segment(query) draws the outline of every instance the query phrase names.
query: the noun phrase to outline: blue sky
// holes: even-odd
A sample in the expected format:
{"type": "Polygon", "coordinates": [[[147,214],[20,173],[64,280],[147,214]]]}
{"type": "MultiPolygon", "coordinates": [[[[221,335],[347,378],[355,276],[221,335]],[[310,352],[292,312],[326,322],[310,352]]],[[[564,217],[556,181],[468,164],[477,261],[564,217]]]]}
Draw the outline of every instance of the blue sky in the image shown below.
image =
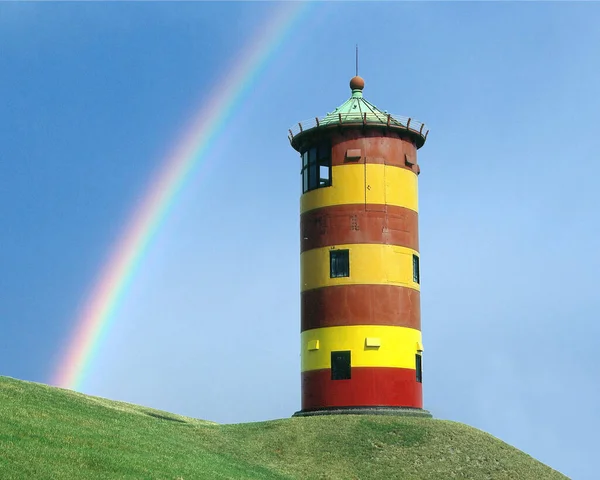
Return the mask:
{"type": "MultiPolygon", "coordinates": [[[[298,121],[326,114],[350,96],[348,81],[354,73],[354,44],[360,44],[360,74],[366,79],[365,98],[384,110],[424,120],[432,131],[420,152],[420,223],[425,405],[436,417],[464,422],[494,435],[574,478],[592,478],[599,465],[592,457],[600,424],[600,367],[597,281],[599,268],[598,114],[600,110],[599,3],[475,2],[340,3],[313,4],[311,16],[297,26],[263,70],[257,84],[243,99],[197,175],[190,179],[147,252],[83,385],[84,392],[225,423],[288,417],[299,408],[299,158],[287,141],[287,129],[298,121]]],[[[281,5],[272,3],[67,3],[0,3],[0,322],[0,375],[47,383],[75,324],[77,312],[152,175],[177,143],[189,121],[223,79],[233,61],[281,5]]]]}

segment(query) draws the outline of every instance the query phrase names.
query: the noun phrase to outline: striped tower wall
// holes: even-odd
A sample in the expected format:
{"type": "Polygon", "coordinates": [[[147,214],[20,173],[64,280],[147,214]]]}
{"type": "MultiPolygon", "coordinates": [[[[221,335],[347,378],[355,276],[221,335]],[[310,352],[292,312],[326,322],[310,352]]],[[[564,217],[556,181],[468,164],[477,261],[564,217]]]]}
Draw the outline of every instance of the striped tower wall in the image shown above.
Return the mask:
{"type": "Polygon", "coordinates": [[[398,407],[423,408],[422,383],[417,378],[417,367],[422,349],[421,344],[418,229],[417,150],[413,140],[396,132],[356,128],[330,131],[326,136],[331,142],[331,186],[309,191],[301,196],[301,350],[302,412],[341,407],[398,407]],[[349,250],[349,277],[330,277],[330,250],[349,250]],[[340,373],[332,372],[332,352],[349,352],[350,372],[342,373],[343,379],[332,379],[340,373]]]}

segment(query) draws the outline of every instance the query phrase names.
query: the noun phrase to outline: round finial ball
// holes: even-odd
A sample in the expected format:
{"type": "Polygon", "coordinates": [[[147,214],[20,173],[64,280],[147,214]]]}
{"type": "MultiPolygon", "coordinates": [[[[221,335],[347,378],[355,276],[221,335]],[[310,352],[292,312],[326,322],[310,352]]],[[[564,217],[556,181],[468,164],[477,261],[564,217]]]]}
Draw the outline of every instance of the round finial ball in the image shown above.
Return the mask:
{"type": "Polygon", "coordinates": [[[350,88],[353,90],[363,90],[365,83],[363,78],[359,76],[354,76],[350,81],[350,88]]]}

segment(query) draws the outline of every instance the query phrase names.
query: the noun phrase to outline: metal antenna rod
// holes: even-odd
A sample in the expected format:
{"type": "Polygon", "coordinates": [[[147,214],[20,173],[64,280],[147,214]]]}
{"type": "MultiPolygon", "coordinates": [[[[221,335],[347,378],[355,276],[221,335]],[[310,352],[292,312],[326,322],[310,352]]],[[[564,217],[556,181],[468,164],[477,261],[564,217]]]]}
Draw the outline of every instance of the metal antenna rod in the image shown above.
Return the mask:
{"type": "Polygon", "coordinates": [[[356,76],[358,76],[358,46],[356,43],[356,76]]]}

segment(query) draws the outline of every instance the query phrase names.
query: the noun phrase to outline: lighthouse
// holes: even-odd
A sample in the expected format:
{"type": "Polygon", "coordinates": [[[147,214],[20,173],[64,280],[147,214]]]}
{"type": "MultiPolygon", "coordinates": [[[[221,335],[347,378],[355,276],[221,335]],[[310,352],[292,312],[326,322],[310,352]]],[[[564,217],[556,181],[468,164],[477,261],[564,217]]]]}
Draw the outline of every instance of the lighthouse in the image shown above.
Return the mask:
{"type": "Polygon", "coordinates": [[[424,145],[428,132],[423,123],[380,110],[363,97],[364,80],[357,75],[350,80],[351,97],[327,116],[299,123],[288,131],[290,144],[301,156],[300,236],[301,294],[301,409],[294,416],[333,414],[397,414],[431,417],[430,413],[423,409],[423,350],[420,308],[420,259],[418,239],[418,174],[417,150],[424,145]]]}

